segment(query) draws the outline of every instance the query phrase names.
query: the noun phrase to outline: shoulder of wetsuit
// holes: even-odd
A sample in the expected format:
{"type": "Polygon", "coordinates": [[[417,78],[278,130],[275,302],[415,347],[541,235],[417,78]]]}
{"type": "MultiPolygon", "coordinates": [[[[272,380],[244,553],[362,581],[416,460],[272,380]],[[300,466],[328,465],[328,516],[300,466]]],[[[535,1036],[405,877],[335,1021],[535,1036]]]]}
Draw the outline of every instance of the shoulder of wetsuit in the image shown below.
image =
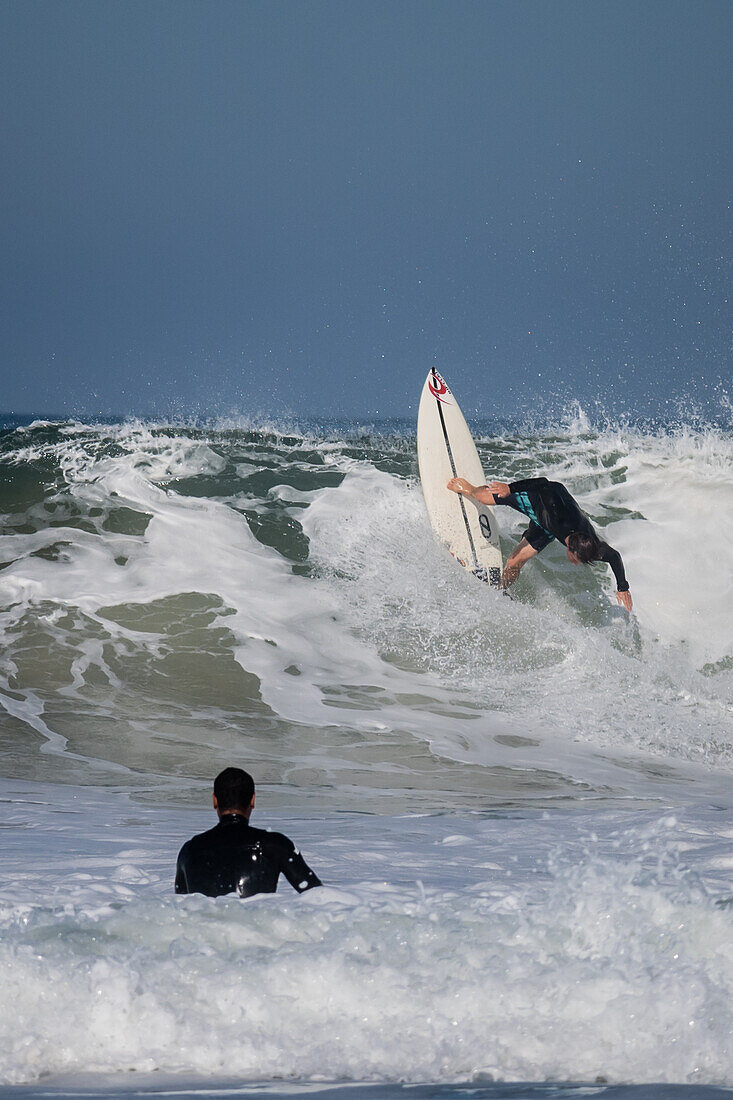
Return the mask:
{"type": "Polygon", "coordinates": [[[200,846],[205,846],[209,844],[212,839],[221,834],[220,821],[217,824],[208,830],[193,836],[185,843],[181,849],[181,853],[194,850],[200,846]]]}
{"type": "Polygon", "coordinates": [[[264,845],[287,850],[289,852],[297,849],[294,843],[289,837],[282,833],[266,830],[257,830],[259,835],[258,837],[264,845]]]}
{"type": "Polygon", "coordinates": [[[249,825],[247,828],[247,834],[251,841],[260,843],[265,846],[274,847],[294,847],[293,842],[284,834],[267,829],[259,828],[249,825]]]}
{"type": "Polygon", "coordinates": [[[212,838],[216,835],[216,827],[205,832],[195,835],[187,840],[180,848],[177,859],[177,869],[189,864],[189,861],[197,859],[202,849],[205,851],[210,847],[212,838]]]}
{"type": "Polygon", "coordinates": [[[193,837],[182,844],[179,850],[177,859],[179,863],[184,860],[190,850],[193,837]]]}
{"type": "Polygon", "coordinates": [[[521,479],[515,482],[510,483],[509,487],[511,493],[522,492],[533,489],[541,488],[550,484],[545,476],[540,476],[542,477],[521,479]]]}

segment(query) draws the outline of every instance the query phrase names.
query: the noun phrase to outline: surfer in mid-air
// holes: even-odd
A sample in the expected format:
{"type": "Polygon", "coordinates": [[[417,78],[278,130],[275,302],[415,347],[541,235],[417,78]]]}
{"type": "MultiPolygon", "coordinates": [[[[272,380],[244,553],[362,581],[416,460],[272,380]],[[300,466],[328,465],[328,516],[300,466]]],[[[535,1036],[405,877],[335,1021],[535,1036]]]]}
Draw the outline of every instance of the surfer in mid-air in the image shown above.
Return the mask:
{"type": "Polygon", "coordinates": [[[621,556],[617,551],[599,537],[589,520],[563,484],[550,481],[545,477],[525,479],[509,484],[497,481],[481,486],[474,486],[464,478],[454,477],[447,482],[448,490],[471,497],[481,504],[492,506],[505,504],[528,517],[530,522],[520,541],[506,562],[502,575],[501,587],[509,587],[517,578],[524,564],[539,553],[555,538],[565,545],[568,559],[575,565],[603,561],[611,567],[617,582],[617,601],[628,611],[632,611],[632,600],[621,556]]]}

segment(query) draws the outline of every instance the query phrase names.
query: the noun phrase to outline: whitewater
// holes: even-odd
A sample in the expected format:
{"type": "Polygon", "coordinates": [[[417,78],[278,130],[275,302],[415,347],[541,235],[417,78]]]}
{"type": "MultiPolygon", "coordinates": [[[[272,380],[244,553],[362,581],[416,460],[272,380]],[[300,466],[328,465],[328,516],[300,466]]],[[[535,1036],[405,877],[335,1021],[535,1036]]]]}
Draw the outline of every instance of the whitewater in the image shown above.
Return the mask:
{"type": "MultiPolygon", "coordinates": [[[[431,536],[418,480],[413,423],[200,422],[7,422],[0,427],[0,1082],[9,1095],[160,1093],[394,1097],[721,1096],[733,1088],[733,493],[731,424],[592,422],[578,406],[545,423],[471,422],[486,475],[508,481],[540,474],[563,481],[624,560],[634,602],[632,617],[616,604],[612,574],[604,565],[571,568],[555,544],[526,567],[509,598],[470,577],[431,536]],[[229,763],[250,769],[258,785],[254,824],[290,834],[326,886],[299,897],[283,882],[277,895],[248,899],[173,896],[175,857],[186,838],[212,825],[211,779],[229,763]]],[[[521,534],[523,518],[506,508],[497,514],[505,556],[521,534]]]]}

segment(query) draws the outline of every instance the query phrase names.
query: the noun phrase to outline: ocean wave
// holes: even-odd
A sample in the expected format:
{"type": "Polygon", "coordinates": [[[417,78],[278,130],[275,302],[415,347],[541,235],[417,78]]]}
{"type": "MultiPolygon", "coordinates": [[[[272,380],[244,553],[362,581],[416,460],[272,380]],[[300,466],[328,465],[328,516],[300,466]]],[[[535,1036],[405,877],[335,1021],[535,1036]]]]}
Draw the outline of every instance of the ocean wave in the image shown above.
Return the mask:
{"type": "Polygon", "coordinates": [[[35,853],[24,846],[12,889],[0,887],[1,963],[4,977],[0,998],[0,1079],[7,1084],[65,1072],[161,1071],[237,1077],[243,1083],[269,1078],[330,1081],[611,1081],[733,1084],[729,1045],[729,1005],[733,987],[726,869],[730,867],[729,842],[716,812],[648,813],[632,821],[624,813],[508,819],[455,818],[367,819],[352,814],[334,831],[333,821],[277,823],[295,829],[328,885],[301,897],[289,892],[249,899],[170,896],[174,852],[194,822],[165,810],[141,815],[116,797],[99,800],[78,790],[66,800],[35,786],[24,793],[37,804],[16,803],[15,818],[30,817],[41,834],[35,853]],[[58,824],[73,807],[79,820],[60,839],[58,824]],[[63,847],[64,867],[52,858],[63,847]]]}
{"type": "MultiPolygon", "coordinates": [[[[485,769],[527,767],[604,789],[608,756],[617,764],[616,782],[634,766],[649,780],[640,752],[672,766],[730,767],[733,750],[733,642],[731,635],[731,435],[716,426],[681,426],[653,432],[617,424],[597,430],[579,407],[540,439],[516,432],[477,438],[487,476],[517,477],[540,472],[565,481],[626,561],[637,612],[631,621],[616,605],[604,567],[571,571],[551,547],[523,573],[512,602],[472,582],[432,538],[421,501],[411,428],[377,436],[352,423],[341,435],[219,423],[213,428],[135,422],[103,425],[37,423],[2,435],[1,627],[7,654],[0,681],[13,755],[31,769],[40,749],[115,766],[166,774],[184,747],[199,769],[220,747],[245,736],[258,759],[270,760],[272,737],[285,737],[301,771],[331,786],[378,737],[406,746],[422,741],[434,757],[485,769]],[[707,546],[715,547],[714,567],[699,560],[707,546]]],[[[520,516],[499,514],[505,553],[521,530],[520,516]]]]}

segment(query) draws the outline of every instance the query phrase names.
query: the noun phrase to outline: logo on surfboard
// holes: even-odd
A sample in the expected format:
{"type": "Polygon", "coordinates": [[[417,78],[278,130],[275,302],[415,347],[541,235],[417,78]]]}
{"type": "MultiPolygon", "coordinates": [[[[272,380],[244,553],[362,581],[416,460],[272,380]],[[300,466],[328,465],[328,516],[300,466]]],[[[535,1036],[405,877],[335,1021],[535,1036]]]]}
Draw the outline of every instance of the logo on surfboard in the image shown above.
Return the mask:
{"type": "Polygon", "coordinates": [[[450,403],[446,398],[452,396],[445,382],[436,370],[432,370],[432,378],[428,383],[428,387],[430,392],[436,399],[442,403],[450,403]]]}

